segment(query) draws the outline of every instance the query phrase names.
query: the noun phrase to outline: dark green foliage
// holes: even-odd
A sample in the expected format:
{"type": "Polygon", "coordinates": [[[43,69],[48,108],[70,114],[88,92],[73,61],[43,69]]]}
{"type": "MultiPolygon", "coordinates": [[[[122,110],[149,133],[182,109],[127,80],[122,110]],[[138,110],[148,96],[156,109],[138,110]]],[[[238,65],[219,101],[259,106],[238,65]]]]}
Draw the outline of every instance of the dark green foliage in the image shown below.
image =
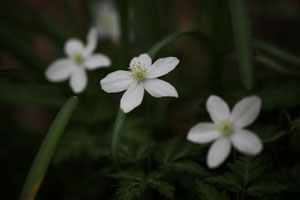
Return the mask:
{"type": "Polygon", "coordinates": [[[160,179],[162,176],[160,172],[153,172],[146,177],[144,173],[140,171],[124,171],[113,175],[113,177],[117,178],[122,181],[120,181],[120,187],[117,191],[116,194],[120,200],[126,199],[130,200],[140,198],[147,188],[150,188],[155,189],[162,195],[169,199],[173,199],[174,197],[174,190],[175,188],[169,183],[160,179]]]}
{"type": "Polygon", "coordinates": [[[196,183],[196,190],[198,194],[199,199],[202,200],[230,200],[230,199],[226,193],[225,191],[220,192],[215,188],[212,186],[201,181],[197,180],[196,183]]]}

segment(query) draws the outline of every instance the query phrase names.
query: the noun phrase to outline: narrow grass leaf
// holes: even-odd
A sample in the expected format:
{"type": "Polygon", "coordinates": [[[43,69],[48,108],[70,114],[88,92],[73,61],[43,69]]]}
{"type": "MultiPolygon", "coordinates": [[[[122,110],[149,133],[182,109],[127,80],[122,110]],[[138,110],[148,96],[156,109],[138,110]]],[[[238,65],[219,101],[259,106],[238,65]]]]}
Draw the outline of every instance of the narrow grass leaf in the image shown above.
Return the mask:
{"type": "Polygon", "coordinates": [[[253,85],[253,55],[252,46],[250,25],[246,0],[230,0],[230,6],[232,22],[234,37],[237,54],[238,63],[240,71],[241,79],[244,85],[248,90],[252,89],[253,85]]]}
{"type": "Polygon", "coordinates": [[[75,96],[67,100],[66,102],[60,110],[53,122],[34,160],[27,177],[20,196],[19,200],[34,200],[37,193],[39,189],[45,175],[54,153],[62,135],[76,107],[78,100],[79,99],[75,96]]]}

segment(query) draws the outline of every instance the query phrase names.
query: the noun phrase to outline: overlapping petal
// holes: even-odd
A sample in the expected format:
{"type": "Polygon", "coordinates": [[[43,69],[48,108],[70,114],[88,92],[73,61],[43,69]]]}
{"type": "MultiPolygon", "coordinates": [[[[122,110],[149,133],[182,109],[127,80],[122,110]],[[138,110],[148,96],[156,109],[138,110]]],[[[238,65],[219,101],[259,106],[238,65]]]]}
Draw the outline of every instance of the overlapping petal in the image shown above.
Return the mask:
{"type": "Polygon", "coordinates": [[[87,75],[83,67],[81,66],[77,66],[77,67],[73,69],[71,76],[70,83],[70,85],[72,89],[75,93],[80,93],[86,88],[88,79],[87,80],[87,75]]]}
{"type": "Polygon", "coordinates": [[[179,62],[179,60],[175,57],[169,57],[165,58],[162,58],[157,60],[153,65],[149,67],[148,72],[146,76],[148,78],[156,78],[164,75],[168,73],[174,69],[177,65],[179,62]]]}
{"type": "Polygon", "coordinates": [[[103,54],[97,53],[98,54],[94,54],[86,58],[84,62],[84,66],[88,69],[96,69],[100,67],[109,67],[111,65],[111,61],[110,60],[107,56],[103,54]]]}
{"type": "Polygon", "coordinates": [[[147,54],[142,54],[137,57],[135,57],[131,60],[130,65],[131,66],[136,63],[136,64],[140,63],[145,65],[146,68],[150,67],[152,63],[152,61],[151,57],[147,54]]]}
{"type": "Polygon", "coordinates": [[[72,69],[76,67],[73,62],[68,59],[59,59],[57,60],[51,64],[50,65],[47,69],[45,73],[47,79],[53,82],[58,82],[63,81],[69,78],[72,71],[72,69]]]}
{"type": "Polygon", "coordinates": [[[87,37],[87,44],[84,50],[84,56],[86,57],[92,54],[95,50],[97,45],[98,37],[97,29],[94,27],[90,29],[87,37]]]}
{"type": "Polygon", "coordinates": [[[202,122],[203,123],[199,123],[192,127],[188,133],[187,138],[189,141],[202,144],[208,143],[220,137],[221,137],[221,135],[219,131],[217,129],[215,124],[214,123],[210,123],[202,122]]]}
{"type": "Polygon", "coordinates": [[[220,122],[224,120],[228,120],[230,116],[230,112],[229,108],[227,104],[224,100],[217,96],[213,95],[211,95],[207,101],[206,106],[210,116],[213,121],[218,124],[220,122]]]}
{"type": "Polygon", "coordinates": [[[134,82],[134,83],[130,85],[130,86],[126,91],[122,97],[120,106],[123,111],[123,112],[127,113],[134,109],[136,107],[141,104],[144,94],[144,88],[142,83],[138,82],[134,82]]]}
{"type": "Polygon", "coordinates": [[[234,107],[231,114],[231,118],[234,123],[235,126],[239,128],[242,128],[247,126],[253,123],[253,122],[257,117],[259,114],[261,107],[261,99],[257,96],[252,96],[244,98],[237,103],[234,107]]]}
{"type": "Polygon", "coordinates": [[[178,94],[176,90],[172,85],[165,81],[158,79],[148,79],[144,81],[144,87],[148,93],[154,97],[158,97],[156,98],[163,97],[168,97],[166,96],[173,97],[178,97],[178,94]]]}
{"type": "Polygon", "coordinates": [[[76,38],[72,38],[74,39],[70,39],[66,41],[64,48],[65,54],[69,56],[70,57],[75,53],[82,53],[84,50],[84,46],[81,40],[80,40],[76,38]]]}
{"type": "Polygon", "coordinates": [[[263,148],[263,144],[260,139],[257,135],[248,130],[243,129],[235,132],[231,137],[232,142],[235,148],[242,153],[250,155],[256,155],[261,152],[263,148]]]}
{"type": "Polygon", "coordinates": [[[125,90],[129,88],[130,85],[134,83],[134,81],[130,76],[129,71],[119,70],[109,74],[104,78],[100,81],[101,88],[106,92],[111,93],[120,92],[125,90]]]}
{"type": "Polygon", "coordinates": [[[208,152],[207,159],[207,164],[209,168],[215,168],[222,164],[229,154],[231,149],[231,143],[229,138],[227,137],[222,137],[218,139],[213,143],[208,152]]]}

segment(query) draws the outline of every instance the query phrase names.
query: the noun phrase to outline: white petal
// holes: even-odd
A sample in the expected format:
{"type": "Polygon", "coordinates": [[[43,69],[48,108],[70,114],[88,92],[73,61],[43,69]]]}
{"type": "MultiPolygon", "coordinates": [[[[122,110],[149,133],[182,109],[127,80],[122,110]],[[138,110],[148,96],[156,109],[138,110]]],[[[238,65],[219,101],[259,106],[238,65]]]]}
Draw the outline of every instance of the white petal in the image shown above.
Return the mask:
{"type": "Polygon", "coordinates": [[[87,37],[87,45],[84,51],[84,55],[87,56],[88,56],[95,50],[97,45],[98,38],[97,34],[98,36],[97,29],[94,27],[90,29],[87,37]]]}
{"type": "Polygon", "coordinates": [[[64,52],[65,50],[66,55],[71,56],[72,56],[73,53],[82,53],[84,49],[82,41],[78,39],[74,38],[72,39],[67,40],[64,47],[64,52]]]}
{"type": "Polygon", "coordinates": [[[213,123],[199,123],[190,129],[190,130],[187,136],[187,139],[192,142],[203,144],[208,143],[220,137],[221,135],[219,131],[217,129],[215,124],[213,123]]]}
{"type": "Polygon", "coordinates": [[[235,132],[231,135],[232,142],[235,148],[242,153],[250,155],[256,155],[261,152],[263,148],[263,144],[260,139],[257,135],[248,130],[243,129],[235,132]]]}
{"type": "Polygon", "coordinates": [[[231,149],[231,145],[230,141],[228,137],[222,137],[218,139],[213,143],[208,152],[207,159],[207,164],[209,168],[215,168],[222,164],[229,154],[231,149]]]}
{"type": "Polygon", "coordinates": [[[97,53],[99,54],[94,54],[86,58],[84,62],[84,66],[88,69],[95,69],[101,67],[107,67],[111,65],[111,61],[110,60],[106,55],[102,54],[97,53]]]}
{"type": "Polygon", "coordinates": [[[68,79],[70,75],[73,68],[76,67],[71,60],[67,59],[59,59],[55,61],[54,61],[47,69],[45,73],[46,77],[49,81],[56,82],[64,81],[64,80],[68,79]]]}
{"type": "Polygon", "coordinates": [[[120,70],[117,71],[109,74],[104,78],[100,81],[101,88],[102,88],[105,92],[110,93],[120,92],[126,90],[134,81],[130,76],[130,75],[128,71],[120,70]]]}
{"type": "Polygon", "coordinates": [[[75,93],[79,93],[83,91],[86,88],[87,84],[87,75],[83,67],[84,66],[78,66],[73,70],[70,81],[70,85],[72,89],[75,93]]]}
{"type": "Polygon", "coordinates": [[[148,93],[154,97],[158,97],[156,98],[163,97],[168,97],[166,96],[173,97],[178,97],[178,94],[176,90],[172,85],[165,81],[158,79],[146,79],[144,82],[144,87],[148,93]]]}
{"type": "Polygon", "coordinates": [[[236,105],[235,105],[231,114],[231,118],[234,123],[235,126],[241,128],[245,127],[251,124],[257,117],[260,111],[261,107],[261,99],[257,96],[252,96],[241,99],[236,105]]]}
{"type": "Polygon", "coordinates": [[[134,82],[134,83],[130,85],[130,86],[124,94],[121,99],[121,103],[120,106],[123,111],[123,112],[127,113],[134,109],[136,107],[141,104],[144,94],[144,88],[142,83],[140,82],[134,82]]]}
{"type": "Polygon", "coordinates": [[[179,60],[175,57],[166,57],[168,58],[163,58],[159,59],[148,69],[147,78],[156,78],[166,74],[173,70],[177,65],[179,62],[179,60]]]}
{"type": "Polygon", "coordinates": [[[135,63],[141,62],[139,63],[145,64],[146,69],[147,68],[151,66],[152,62],[152,59],[151,58],[148,54],[144,53],[146,54],[142,54],[137,57],[135,57],[131,60],[130,65],[131,66],[135,63]]]}
{"type": "Polygon", "coordinates": [[[212,120],[216,123],[220,123],[219,122],[224,120],[228,120],[230,115],[230,111],[228,106],[226,102],[218,96],[212,95],[208,98],[206,105],[206,107],[212,120]]]}

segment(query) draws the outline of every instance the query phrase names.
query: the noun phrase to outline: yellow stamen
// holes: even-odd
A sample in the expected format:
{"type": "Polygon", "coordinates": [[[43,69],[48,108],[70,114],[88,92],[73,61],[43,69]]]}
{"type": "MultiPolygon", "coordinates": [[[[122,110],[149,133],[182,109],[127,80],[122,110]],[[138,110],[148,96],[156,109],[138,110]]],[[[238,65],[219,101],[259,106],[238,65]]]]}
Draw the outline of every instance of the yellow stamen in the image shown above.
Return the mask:
{"type": "Polygon", "coordinates": [[[217,127],[220,132],[224,135],[229,135],[231,134],[233,130],[232,131],[233,126],[232,128],[232,122],[228,120],[223,120],[225,121],[221,121],[218,125],[217,127]]]}
{"type": "Polygon", "coordinates": [[[129,66],[130,76],[138,81],[142,81],[146,79],[146,76],[147,70],[144,63],[136,62],[138,63],[133,63],[130,67],[129,66]]]}

